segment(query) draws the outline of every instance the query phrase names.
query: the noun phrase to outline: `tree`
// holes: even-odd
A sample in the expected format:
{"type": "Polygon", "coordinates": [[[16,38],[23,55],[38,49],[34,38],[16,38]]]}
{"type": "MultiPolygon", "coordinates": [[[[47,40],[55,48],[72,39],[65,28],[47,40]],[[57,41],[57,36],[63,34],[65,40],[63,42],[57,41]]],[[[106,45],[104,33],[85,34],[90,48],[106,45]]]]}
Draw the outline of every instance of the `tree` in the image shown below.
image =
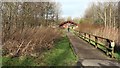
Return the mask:
{"type": "Polygon", "coordinates": [[[71,16],[68,16],[67,19],[69,21],[73,20],[72,19],[71,16]]]}
{"type": "Polygon", "coordinates": [[[57,8],[58,6],[61,7],[57,4],[59,3],[53,2],[2,2],[1,8],[2,14],[2,26],[3,24],[2,30],[3,34],[2,35],[4,43],[6,40],[7,42],[7,38],[8,40],[11,36],[12,35],[18,30],[20,30],[22,32],[25,27],[35,27],[43,25],[43,26],[47,26],[57,23],[57,22],[59,18],[60,13],[59,8],[57,8]]]}
{"type": "Polygon", "coordinates": [[[73,20],[75,23],[79,23],[80,21],[80,19],[76,17],[77,18],[73,18],[73,20]]]}
{"type": "Polygon", "coordinates": [[[89,19],[90,19],[91,22],[96,23],[103,23],[105,27],[109,27],[107,26],[112,27],[116,28],[117,26],[116,16],[118,15],[118,11],[116,10],[118,10],[117,6],[118,8],[117,2],[98,2],[97,4],[93,3],[90,7],[88,7],[85,13],[85,14],[84,18],[89,19]]]}

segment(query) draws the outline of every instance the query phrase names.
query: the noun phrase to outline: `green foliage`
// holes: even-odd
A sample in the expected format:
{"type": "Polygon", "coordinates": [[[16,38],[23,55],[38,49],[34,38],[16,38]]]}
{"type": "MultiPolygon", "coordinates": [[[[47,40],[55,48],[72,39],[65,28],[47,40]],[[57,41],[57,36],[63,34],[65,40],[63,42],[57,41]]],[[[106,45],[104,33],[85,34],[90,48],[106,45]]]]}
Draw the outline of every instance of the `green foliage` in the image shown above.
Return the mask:
{"type": "Polygon", "coordinates": [[[90,18],[84,18],[80,19],[79,23],[93,23],[93,20],[90,18]]]}
{"type": "Polygon", "coordinates": [[[28,66],[33,65],[34,58],[32,57],[26,56],[22,56],[20,57],[11,58],[9,57],[3,57],[2,60],[3,66],[28,66]]]}
{"type": "Polygon", "coordinates": [[[80,19],[79,23],[83,23],[84,21],[84,19],[80,19]]]}
{"type": "Polygon", "coordinates": [[[81,19],[77,17],[73,18],[73,21],[76,23],[80,23],[80,21],[81,19]]]}
{"type": "Polygon", "coordinates": [[[120,52],[118,52],[114,54],[115,58],[118,60],[120,60],[120,52]]]}
{"type": "Polygon", "coordinates": [[[93,22],[98,24],[103,23],[103,20],[101,19],[97,19],[93,22]]]}

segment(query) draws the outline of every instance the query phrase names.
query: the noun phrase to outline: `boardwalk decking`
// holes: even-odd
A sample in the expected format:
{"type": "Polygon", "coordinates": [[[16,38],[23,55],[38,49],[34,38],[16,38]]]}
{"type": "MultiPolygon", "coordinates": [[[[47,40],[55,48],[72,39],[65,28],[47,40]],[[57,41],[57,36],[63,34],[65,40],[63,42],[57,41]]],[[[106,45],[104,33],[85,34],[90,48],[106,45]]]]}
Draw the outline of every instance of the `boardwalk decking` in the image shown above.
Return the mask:
{"type": "Polygon", "coordinates": [[[80,61],[81,65],[86,66],[120,66],[120,64],[116,62],[107,56],[102,52],[91,45],[83,40],[79,38],[72,33],[67,33],[67,35],[73,47],[73,48],[79,59],[79,63],[80,61]]]}

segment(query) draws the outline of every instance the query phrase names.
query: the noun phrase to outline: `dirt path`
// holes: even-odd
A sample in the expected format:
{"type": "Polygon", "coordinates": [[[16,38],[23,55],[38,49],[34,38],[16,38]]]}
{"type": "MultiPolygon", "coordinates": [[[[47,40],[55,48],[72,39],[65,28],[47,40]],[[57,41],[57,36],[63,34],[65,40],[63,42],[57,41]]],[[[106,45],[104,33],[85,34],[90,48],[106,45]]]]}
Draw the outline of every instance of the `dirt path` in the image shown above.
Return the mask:
{"type": "Polygon", "coordinates": [[[120,64],[117,62],[113,60],[107,56],[102,52],[99,50],[95,48],[91,45],[83,40],[79,38],[73,34],[71,33],[67,33],[67,35],[72,45],[75,52],[79,58],[78,64],[82,65],[83,66],[120,66],[120,64]]]}

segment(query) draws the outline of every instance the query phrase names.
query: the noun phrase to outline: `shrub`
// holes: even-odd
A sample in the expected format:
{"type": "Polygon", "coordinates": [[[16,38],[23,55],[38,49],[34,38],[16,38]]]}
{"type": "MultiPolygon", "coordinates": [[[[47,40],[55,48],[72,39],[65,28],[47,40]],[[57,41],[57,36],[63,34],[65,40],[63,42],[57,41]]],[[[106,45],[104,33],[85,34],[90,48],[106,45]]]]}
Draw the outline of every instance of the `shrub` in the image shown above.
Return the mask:
{"type": "Polygon", "coordinates": [[[54,40],[59,38],[60,36],[60,34],[57,29],[56,29],[49,27],[36,27],[32,28],[25,28],[21,31],[22,30],[17,30],[7,41],[3,43],[3,55],[6,56],[17,56],[26,55],[37,56],[35,55],[40,54],[44,51],[49,49],[53,47],[54,40]]]}

